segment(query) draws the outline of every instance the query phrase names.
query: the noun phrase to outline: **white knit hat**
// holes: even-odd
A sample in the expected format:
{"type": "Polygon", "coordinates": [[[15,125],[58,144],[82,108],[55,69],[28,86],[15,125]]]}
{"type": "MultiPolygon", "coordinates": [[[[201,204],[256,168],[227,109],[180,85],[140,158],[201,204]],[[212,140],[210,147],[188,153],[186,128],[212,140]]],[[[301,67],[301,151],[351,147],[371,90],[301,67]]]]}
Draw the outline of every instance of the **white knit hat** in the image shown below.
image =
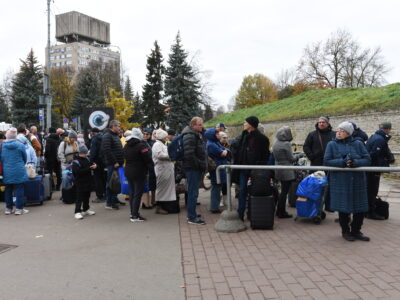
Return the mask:
{"type": "Polygon", "coordinates": [[[354,132],[354,128],[353,124],[347,121],[340,123],[337,128],[339,129],[339,128],[344,130],[345,131],[351,136],[353,133],[354,132]]]}
{"type": "Polygon", "coordinates": [[[154,133],[156,138],[157,139],[162,140],[166,138],[168,135],[168,133],[162,129],[157,129],[157,131],[156,129],[154,133]]]}

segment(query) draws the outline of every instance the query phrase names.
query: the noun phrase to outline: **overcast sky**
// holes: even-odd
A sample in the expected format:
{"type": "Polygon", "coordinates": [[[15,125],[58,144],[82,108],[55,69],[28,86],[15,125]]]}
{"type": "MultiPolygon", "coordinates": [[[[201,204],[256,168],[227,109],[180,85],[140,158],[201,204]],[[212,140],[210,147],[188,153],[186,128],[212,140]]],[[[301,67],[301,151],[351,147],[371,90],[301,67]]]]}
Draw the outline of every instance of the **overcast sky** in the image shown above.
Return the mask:
{"type": "MultiPolygon", "coordinates": [[[[153,46],[154,41],[158,40],[166,64],[170,48],[179,29],[184,47],[191,56],[195,55],[202,69],[211,72],[209,80],[212,84],[212,96],[216,104],[226,104],[238,89],[244,76],[256,73],[262,73],[273,79],[282,69],[294,67],[299,60],[306,45],[320,40],[324,40],[334,31],[339,28],[348,29],[364,48],[381,46],[385,59],[393,70],[386,76],[388,83],[400,82],[400,19],[398,15],[400,8],[400,2],[393,0],[339,0],[333,1],[289,0],[248,0],[244,1],[206,0],[199,1],[179,0],[136,1],[132,0],[53,0],[52,5],[52,43],[55,43],[54,33],[55,15],[74,10],[111,23],[111,43],[120,47],[124,66],[133,83],[134,90],[140,92],[145,81],[146,67],[146,58],[153,46]]],[[[38,57],[41,64],[44,64],[44,54],[47,36],[46,0],[18,0],[16,1],[4,1],[0,13],[0,78],[10,69],[18,71],[20,64],[19,58],[25,59],[31,47],[38,57]]]]}

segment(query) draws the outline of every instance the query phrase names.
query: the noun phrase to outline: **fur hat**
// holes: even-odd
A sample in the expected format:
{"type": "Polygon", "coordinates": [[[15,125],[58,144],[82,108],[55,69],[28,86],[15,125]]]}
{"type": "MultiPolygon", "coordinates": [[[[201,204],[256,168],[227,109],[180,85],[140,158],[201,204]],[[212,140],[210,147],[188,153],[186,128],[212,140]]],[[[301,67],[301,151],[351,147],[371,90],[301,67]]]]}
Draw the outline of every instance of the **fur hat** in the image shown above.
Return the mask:
{"type": "Polygon", "coordinates": [[[168,135],[168,133],[162,129],[161,128],[154,131],[154,132],[156,139],[162,140],[166,138],[168,135]]]}
{"type": "Polygon", "coordinates": [[[15,127],[11,127],[13,128],[8,129],[6,133],[6,139],[8,140],[12,140],[16,139],[17,135],[17,129],[15,127]]]}
{"type": "Polygon", "coordinates": [[[259,119],[255,116],[251,116],[245,119],[247,123],[251,125],[253,128],[257,128],[259,124],[259,119]]]}
{"type": "Polygon", "coordinates": [[[351,122],[346,121],[341,123],[340,123],[337,128],[339,129],[340,128],[347,132],[350,136],[353,134],[354,130],[354,128],[351,122]]]}
{"type": "Polygon", "coordinates": [[[79,154],[87,154],[88,152],[88,150],[85,144],[84,143],[80,143],[79,146],[79,154]]]}

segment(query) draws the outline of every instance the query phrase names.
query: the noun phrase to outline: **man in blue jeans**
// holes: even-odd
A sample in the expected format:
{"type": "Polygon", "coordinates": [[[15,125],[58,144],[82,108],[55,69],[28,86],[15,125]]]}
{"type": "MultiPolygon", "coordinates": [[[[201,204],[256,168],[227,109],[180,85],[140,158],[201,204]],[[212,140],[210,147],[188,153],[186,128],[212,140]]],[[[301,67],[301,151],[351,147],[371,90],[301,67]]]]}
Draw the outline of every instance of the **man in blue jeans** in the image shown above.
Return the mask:
{"type": "Polygon", "coordinates": [[[112,120],[109,124],[109,128],[105,130],[103,137],[101,146],[101,150],[104,161],[107,171],[106,196],[107,202],[105,208],[119,210],[119,204],[125,205],[125,203],[119,201],[116,194],[110,190],[109,185],[110,179],[114,170],[116,170],[123,165],[124,161],[124,157],[123,150],[119,135],[120,131],[120,122],[116,120],[112,120]]]}
{"type": "Polygon", "coordinates": [[[204,221],[200,219],[196,212],[196,206],[199,193],[199,188],[201,176],[206,170],[206,156],[205,145],[202,134],[203,128],[203,119],[199,117],[193,117],[188,127],[187,125],[182,132],[183,138],[184,157],[183,162],[183,168],[187,177],[188,187],[187,216],[188,224],[205,225],[204,221]]]}

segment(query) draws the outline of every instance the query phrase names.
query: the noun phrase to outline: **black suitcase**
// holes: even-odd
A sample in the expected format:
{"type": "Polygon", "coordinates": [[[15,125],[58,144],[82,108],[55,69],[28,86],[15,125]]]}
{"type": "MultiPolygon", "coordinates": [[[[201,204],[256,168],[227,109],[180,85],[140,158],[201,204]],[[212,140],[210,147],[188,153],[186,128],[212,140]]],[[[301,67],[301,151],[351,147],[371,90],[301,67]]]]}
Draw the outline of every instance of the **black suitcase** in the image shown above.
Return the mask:
{"type": "Polygon", "coordinates": [[[389,217],[389,203],[383,200],[379,197],[377,197],[376,200],[376,206],[375,211],[378,215],[382,216],[386,219],[390,218],[389,217]]]}
{"type": "Polygon", "coordinates": [[[249,211],[250,209],[250,225],[252,229],[273,229],[274,222],[275,206],[274,196],[250,196],[249,211]]]}
{"type": "Polygon", "coordinates": [[[74,204],[76,200],[77,195],[76,186],[74,185],[73,187],[67,190],[63,189],[62,190],[62,200],[64,204],[74,204]]]}
{"type": "Polygon", "coordinates": [[[273,172],[270,170],[263,170],[261,169],[257,170],[257,169],[251,171],[251,185],[249,189],[249,194],[252,196],[267,196],[272,195],[272,190],[271,186],[270,181],[273,176],[273,172]]]}

